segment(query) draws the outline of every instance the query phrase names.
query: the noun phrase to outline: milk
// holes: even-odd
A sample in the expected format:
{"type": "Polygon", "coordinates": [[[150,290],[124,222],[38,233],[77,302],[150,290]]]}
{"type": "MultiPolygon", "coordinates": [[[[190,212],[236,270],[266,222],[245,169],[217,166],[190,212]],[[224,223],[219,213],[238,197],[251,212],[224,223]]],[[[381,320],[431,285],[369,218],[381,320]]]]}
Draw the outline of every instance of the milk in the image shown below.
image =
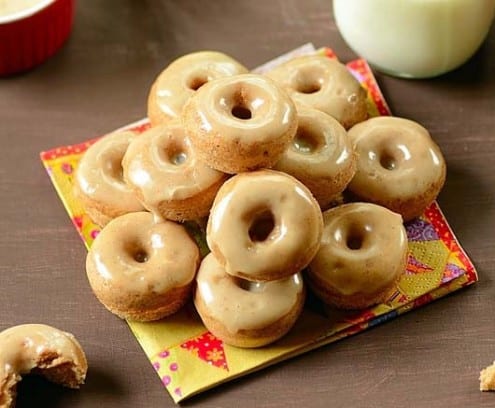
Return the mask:
{"type": "Polygon", "coordinates": [[[377,69],[399,76],[410,77],[432,77],[449,71],[461,65],[471,57],[480,46],[488,32],[495,12],[495,0],[333,0],[334,14],[338,28],[348,45],[358,54],[366,59],[377,69]]]}

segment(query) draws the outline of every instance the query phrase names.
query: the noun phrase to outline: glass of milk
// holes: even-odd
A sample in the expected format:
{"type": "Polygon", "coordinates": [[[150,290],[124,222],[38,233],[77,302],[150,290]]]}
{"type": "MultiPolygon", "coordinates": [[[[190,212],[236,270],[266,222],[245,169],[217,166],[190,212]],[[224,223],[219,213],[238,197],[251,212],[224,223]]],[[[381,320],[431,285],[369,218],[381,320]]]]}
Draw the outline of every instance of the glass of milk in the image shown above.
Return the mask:
{"type": "Polygon", "coordinates": [[[334,15],[338,28],[344,39],[355,52],[366,59],[376,69],[396,76],[416,78],[433,77],[457,68],[469,59],[480,46],[488,32],[495,13],[495,0],[333,0],[334,15]]]}

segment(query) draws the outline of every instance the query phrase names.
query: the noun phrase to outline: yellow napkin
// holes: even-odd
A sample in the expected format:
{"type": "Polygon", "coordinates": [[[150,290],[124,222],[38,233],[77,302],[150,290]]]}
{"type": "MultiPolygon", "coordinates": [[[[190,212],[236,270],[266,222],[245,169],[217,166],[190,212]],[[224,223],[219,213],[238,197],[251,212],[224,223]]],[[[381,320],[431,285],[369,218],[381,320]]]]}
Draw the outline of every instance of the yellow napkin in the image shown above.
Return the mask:
{"type": "MultiPolygon", "coordinates": [[[[191,303],[176,314],[161,321],[149,323],[127,322],[172,398],[176,402],[232,379],[322,346],[381,323],[477,281],[475,268],[457,241],[437,203],[433,203],[420,218],[406,224],[409,242],[410,254],[406,272],[401,279],[397,290],[386,303],[363,311],[343,313],[327,308],[310,296],[301,317],[288,335],[271,345],[258,349],[238,349],[224,344],[205,329],[191,303]]],[[[95,140],[91,140],[80,144],[56,148],[41,153],[41,159],[72,221],[88,249],[99,231],[98,227],[92,223],[72,194],[73,174],[83,153],[95,140]]],[[[367,63],[361,58],[346,65],[368,92],[369,115],[390,115],[390,111],[367,63]]],[[[327,48],[316,51],[309,44],[271,61],[256,70],[262,72],[288,58],[303,53],[317,52],[330,58],[336,58],[335,54],[327,48]]],[[[150,127],[146,119],[123,127],[141,132],[150,127]]]]}

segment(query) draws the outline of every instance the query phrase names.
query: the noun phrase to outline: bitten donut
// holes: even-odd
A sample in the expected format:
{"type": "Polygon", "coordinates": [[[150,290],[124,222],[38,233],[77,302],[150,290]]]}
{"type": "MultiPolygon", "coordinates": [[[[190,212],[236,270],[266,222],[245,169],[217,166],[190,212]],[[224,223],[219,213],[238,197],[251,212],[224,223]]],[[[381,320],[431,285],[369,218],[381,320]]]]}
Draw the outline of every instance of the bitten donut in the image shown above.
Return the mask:
{"type": "Polygon", "coordinates": [[[250,348],[263,346],[273,342],[285,335],[293,326],[303,309],[305,294],[302,277],[299,273],[280,280],[258,283],[251,282],[234,277],[226,273],[222,267],[211,253],[204,258],[197,275],[197,287],[194,300],[196,308],[208,330],[226,343],[234,346],[250,348]]]}
{"type": "Polygon", "coordinates": [[[76,172],[74,188],[74,193],[92,221],[101,226],[106,225],[111,219],[129,212],[142,211],[144,208],[135,196],[132,190],[123,182],[121,162],[129,144],[137,135],[131,131],[123,131],[106,135],[89,147],[80,160],[76,172]]]}
{"type": "Polygon", "coordinates": [[[336,119],[347,129],[367,118],[366,92],[345,66],[336,60],[324,56],[313,55],[294,58],[266,73],[270,77],[282,85],[297,104],[304,104],[327,113],[336,119]]]}
{"type": "Polygon", "coordinates": [[[382,205],[402,215],[405,222],[420,215],[436,198],[444,184],[446,176],[446,166],[442,153],[426,129],[417,123],[410,120],[396,117],[375,117],[355,126],[348,132],[358,156],[357,172],[349,185],[349,189],[358,199],[382,205]]]}
{"type": "Polygon", "coordinates": [[[206,240],[210,249],[221,264],[230,275],[253,281],[263,281],[279,279],[290,276],[306,267],[318,249],[323,225],[321,210],[308,189],[296,179],[284,173],[268,170],[261,170],[256,172],[242,173],[231,178],[221,187],[213,204],[207,226],[206,240]]]}
{"type": "Polygon", "coordinates": [[[171,221],[155,222],[152,214],[145,212],[135,212],[116,218],[104,227],[93,243],[87,255],[86,264],[87,275],[94,294],[107,309],[122,318],[141,321],[157,320],[176,312],[189,298],[199,261],[199,251],[197,245],[188,234],[183,226],[171,221]]]}
{"type": "Polygon", "coordinates": [[[380,206],[369,203],[353,203],[341,205],[324,212],[324,227],[320,248],[310,264],[307,275],[309,286],[317,296],[326,303],[345,309],[360,309],[385,301],[395,289],[398,281],[406,266],[408,251],[407,235],[400,215],[380,206]]]}
{"type": "Polygon", "coordinates": [[[296,135],[282,157],[272,169],[288,173],[296,178],[308,187],[322,208],[326,209],[346,187],[354,175],[356,168],[356,156],[351,142],[345,130],[338,121],[323,112],[312,108],[298,107],[298,126],[296,135]]]}
{"type": "Polygon", "coordinates": [[[226,178],[226,174],[212,169],[199,160],[191,147],[189,139],[179,121],[173,121],[165,125],[160,125],[147,130],[131,143],[128,148],[123,160],[124,178],[146,208],[162,218],[179,221],[197,219],[208,215],[211,206],[218,190],[226,178]]]}
{"type": "Polygon", "coordinates": [[[229,56],[219,52],[209,51],[201,51],[182,56],[171,63],[163,70],[152,85],[148,98],[148,116],[153,126],[154,125],[167,122],[172,119],[176,119],[180,116],[184,104],[201,86],[210,81],[218,78],[240,74],[247,73],[248,69],[229,56]]]}
{"type": "Polygon", "coordinates": [[[270,79],[260,75],[246,74],[218,79],[207,83],[196,92],[185,105],[183,115],[184,123],[198,156],[210,166],[226,173],[235,173],[269,167],[276,163],[288,146],[296,131],[297,125],[296,108],[286,92],[270,79]]]}
{"type": "Polygon", "coordinates": [[[23,375],[31,374],[38,374],[55,383],[71,388],[77,388],[84,383],[88,367],[85,353],[73,335],[47,325],[39,324],[23,324],[6,329],[0,333],[0,407],[9,408],[15,406],[17,382],[21,381],[23,375]]]}
{"type": "Polygon", "coordinates": [[[495,361],[491,365],[481,370],[480,373],[479,377],[480,383],[480,391],[495,391],[495,361]]]}

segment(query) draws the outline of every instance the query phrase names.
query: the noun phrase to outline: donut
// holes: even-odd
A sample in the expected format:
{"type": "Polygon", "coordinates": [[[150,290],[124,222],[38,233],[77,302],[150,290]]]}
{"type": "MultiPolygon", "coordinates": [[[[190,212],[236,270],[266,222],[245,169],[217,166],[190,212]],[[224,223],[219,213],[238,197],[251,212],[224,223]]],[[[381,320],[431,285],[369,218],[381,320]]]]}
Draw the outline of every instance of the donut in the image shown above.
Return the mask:
{"type": "Polygon", "coordinates": [[[325,113],[316,109],[298,106],[298,128],[294,138],[282,157],[272,169],[290,174],[307,186],[320,205],[321,209],[327,209],[337,198],[346,187],[354,175],[356,168],[356,158],[351,141],[347,136],[347,133],[337,120],[325,113]]]}
{"type": "Polygon", "coordinates": [[[480,381],[480,391],[495,391],[495,361],[489,366],[488,366],[480,371],[479,379],[480,381]]]}
{"type": "Polygon", "coordinates": [[[446,176],[446,166],[442,153],[426,129],[417,123],[410,120],[396,117],[375,117],[353,127],[348,134],[358,155],[357,170],[348,187],[350,192],[359,200],[376,203],[402,215],[404,221],[408,221],[420,215],[436,198],[444,184],[446,176]]]}
{"type": "Polygon", "coordinates": [[[329,304],[345,309],[362,309],[385,301],[396,288],[397,283],[406,266],[408,254],[408,245],[406,231],[403,225],[401,216],[383,207],[369,203],[350,203],[333,208],[323,213],[324,225],[320,248],[311,262],[307,271],[308,284],[317,297],[329,304]]]}
{"type": "Polygon", "coordinates": [[[193,282],[199,262],[199,251],[197,245],[188,234],[183,226],[171,221],[155,222],[153,215],[147,212],[135,212],[118,217],[105,226],[94,241],[87,255],[86,268],[89,283],[96,297],[107,309],[121,318],[142,321],[158,320],[179,310],[190,297],[193,282]]]}
{"type": "Polygon", "coordinates": [[[282,85],[297,104],[304,104],[327,113],[336,119],[347,129],[367,118],[366,92],[345,66],[336,60],[324,56],[314,55],[296,57],[265,73],[270,77],[282,85]]]}
{"type": "Polygon", "coordinates": [[[176,120],[164,125],[159,125],[146,131],[133,141],[129,146],[122,162],[124,179],[146,208],[161,218],[179,221],[198,219],[207,215],[219,188],[223,183],[227,175],[209,167],[199,160],[193,149],[181,123],[176,120]]]}
{"type": "Polygon", "coordinates": [[[297,125],[297,114],[294,104],[285,91],[269,78],[254,73],[222,78],[209,82],[202,87],[189,100],[184,107],[183,120],[192,143],[199,157],[210,166],[226,173],[237,173],[271,166],[276,163],[288,146],[296,131],[297,125]]]}
{"type": "Polygon", "coordinates": [[[132,190],[123,182],[121,161],[130,142],[136,137],[136,133],[129,131],[119,131],[104,136],[88,148],[79,162],[75,175],[74,194],[92,221],[102,227],[115,217],[131,212],[142,211],[144,208],[135,196],[132,190]]]}
{"type": "Polygon", "coordinates": [[[16,391],[17,383],[22,380],[22,376],[32,373],[41,375],[52,382],[71,388],[77,388],[84,383],[88,367],[85,353],[73,335],[50,326],[42,324],[24,324],[22,325],[14,326],[0,332],[0,406],[6,408],[15,407],[16,391]]]}
{"type": "Polygon", "coordinates": [[[179,118],[184,104],[201,86],[210,81],[222,77],[246,73],[249,70],[229,56],[219,52],[207,51],[201,51],[182,56],[171,63],[161,72],[152,85],[148,98],[148,116],[152,125],[169,122],[169,120],[179,118]]]}
{"type": "Polygon", "coordinates": [[[194,298],[196,308],[204,324],[210,332],[227,344],[245,348],[261,347],[277,340],[286,334],[293,326],[303,309],[305,294],[302,277],[299,273],[280,280],[265,282],[251,282],[229,275],[217,260],[211,253],[203,259],[196,279],[197,285],[194,298]]]}
{"type": "Polygon", "coordinates": [[[301,183],[290,175],[272,170],[261,170],[254,172],[241,173],[232,177],[220,188],[213,204],[207,226],[206,239],[210,249],[229,275],[253,281],[264,281],[280,279],[291,276],[306,267],[318,249],[323,225],[321,210],[308,189],[301,183]]]}

